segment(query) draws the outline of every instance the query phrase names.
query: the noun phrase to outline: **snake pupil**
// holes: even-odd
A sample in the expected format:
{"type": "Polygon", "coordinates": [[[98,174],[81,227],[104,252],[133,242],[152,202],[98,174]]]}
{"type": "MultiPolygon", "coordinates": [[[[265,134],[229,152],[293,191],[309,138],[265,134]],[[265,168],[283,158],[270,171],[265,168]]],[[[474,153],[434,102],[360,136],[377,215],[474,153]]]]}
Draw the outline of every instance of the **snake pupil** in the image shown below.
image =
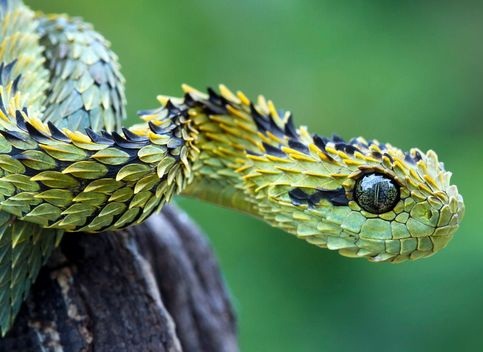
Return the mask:
{"type": "Polygon", "coordinates": [[[357,181],[354,191],[354,198],[360,207],[366,211],[376,214],[379,214],[387,212],[393,209],[399,200],[399,188],[392,179],[384,175],[374,173],[372,174],[367,174],[357,181]]]}

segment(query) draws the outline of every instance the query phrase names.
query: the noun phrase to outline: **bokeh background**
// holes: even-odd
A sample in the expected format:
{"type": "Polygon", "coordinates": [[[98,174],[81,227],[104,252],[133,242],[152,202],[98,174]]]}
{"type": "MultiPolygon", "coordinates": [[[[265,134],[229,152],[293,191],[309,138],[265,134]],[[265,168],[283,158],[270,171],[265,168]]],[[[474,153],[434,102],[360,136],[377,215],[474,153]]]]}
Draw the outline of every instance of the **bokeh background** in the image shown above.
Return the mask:
{"type": "Polygon", "coordinates": [[[136,121],[135,110],[157,106],[155,97],[157,93],[179,94],[182,81],[203,88],[222,82],[253,97],[262,92],[280,106],[293,111],[297,121],[322,134],[338,133],[347,138],[359,135],[386,141],[406,149],[412,146],[436,150],[448,169],[454,172],[453,180],[465,197],[467,213],[460,230],[448,248],[430,259],[398,265],[378,264],[344,258],[333,252],[318,249],[246,216],[194,200],[179,199],[178,203],[196,220],[209,236],[218,255],[238,312],[241,348],[245,351],[423,351],[482,350],[483,346],[483,177],[483,64],[483,3],[420,1],[346,1],[254,0],[232,1],[87,0],[79,1],[51,0],[29,0],[29,4],[36,9],[51,12],[63,12],[84,17],[109,39],[120,58],[127,81],[130,122],[136,121]]]}

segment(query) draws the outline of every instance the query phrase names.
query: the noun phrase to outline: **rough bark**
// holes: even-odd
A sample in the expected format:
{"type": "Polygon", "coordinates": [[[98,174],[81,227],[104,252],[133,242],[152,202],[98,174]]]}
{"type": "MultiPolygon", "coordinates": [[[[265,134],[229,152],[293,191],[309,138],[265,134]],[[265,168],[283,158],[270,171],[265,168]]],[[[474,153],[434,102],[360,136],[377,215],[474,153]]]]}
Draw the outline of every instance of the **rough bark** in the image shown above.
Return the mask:
{"type": "Polygon", "coordinates": [[[6,337],[0,341],[0,351],[23,352],[131,351],[237,351],[235,316],[215,259],[206,239],[183,212],[167,206],[160,215],[153,217],[145,223],[120,232],[97,235],[77,234],[67,234],[62,243],[40,275],[20,313],[13,328],[6,337]]]}

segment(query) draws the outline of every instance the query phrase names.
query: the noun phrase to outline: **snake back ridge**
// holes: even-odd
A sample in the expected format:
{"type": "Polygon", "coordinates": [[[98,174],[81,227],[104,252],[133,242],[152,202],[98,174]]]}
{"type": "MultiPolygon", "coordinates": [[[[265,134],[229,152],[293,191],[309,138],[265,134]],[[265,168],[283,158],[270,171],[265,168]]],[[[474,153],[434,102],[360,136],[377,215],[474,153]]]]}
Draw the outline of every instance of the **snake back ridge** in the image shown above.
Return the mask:
{"type": "Polygon", "coordinates": [[[306,127],[295,127],[291,113],[276,108],[273,102],[261,96],[254,102],[241,92],[233,92],[221,84],[218,90],[208,89],[206,94],[184,84],[182,97],[158,96],[159,108],[139,112],[140,123],[128,128],[122,126],[125,114],[124,82],[116,56],[105,39],[82,20],[62,15],[46,15],[33,12],[19,0],[0,0],[0,331],[6,334],[40,269],[66,231],[99,232],[119,229],[142,222],[178,194],[195,197],[250,214],[317,246],[339,251],[342,255],[374,261],[398,262],[430,256],[446,246],[458,227],[464,213],[463,200],[456,187],[450,183],[450,174],[433,151],[424,152],[415,148],[405,152],[389,144],[357,137],[347,141],[337,136],[328,138],[309,133],[306,127]]]}

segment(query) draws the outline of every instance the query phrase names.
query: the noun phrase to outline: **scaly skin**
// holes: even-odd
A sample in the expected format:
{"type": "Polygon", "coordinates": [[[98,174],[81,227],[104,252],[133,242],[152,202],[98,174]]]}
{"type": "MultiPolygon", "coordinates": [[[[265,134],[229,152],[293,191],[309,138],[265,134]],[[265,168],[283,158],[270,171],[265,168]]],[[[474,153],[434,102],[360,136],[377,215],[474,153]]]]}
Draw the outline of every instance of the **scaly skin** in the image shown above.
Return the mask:
{"type": "Polygon", "coordinates": [[[397,262],[429,256],[446,246],[456,230],[464,212],[463,200],[433,151],[423,153],[415,148],[406,153],[390,145],[357,138],[347,142],[335,136],[329,139],[309,134],[304,126],[295,130],[290,113],[277,110],[272,102],[260,97],[254,104],[241,92],[233,93],[221,85],[218,93],[210,89],[206,95],[185,85],[183,98],[159,97],[160,108],[139,113],[144,122],[127,129],[120,128],[124,112],[123,79],[119,72],[116,58],[102,37],[81,21],[62,16],[35,16],[19,1],[0,1],[2,28],[0,55],[0,168],[0,325],[3,334],[7,331],[40,268],[65,231],[96,232],[119,229],[141,222],[178,194],[196,197],[248,213],[320,247],[338,250],[343,255],[378,261],[397,262]],[[367,191],[364,181],[378,179],[367,191]]]}
{"type": "MultiPolygon", "coordinates": [[[[96,130],[120,130],[121,121],[125,114],[124,86],[115,55],[108,49],[106,41],[88,25],[79,20],[70,19],[65,16],[41,16],[36,18],[33,12],[24,6],[20,0],[0,1],[0,40],[1,82],[3,114],[10,115],[18,107],[26,107],[30,116],[39,116],[45,121],[50,121],[61,127],[68,127],[74,130],[90,126],[96,130]]],[[[44,228],[34,223],[20,220],[13,214],[3,210],[9,207],[7,202],[0,211],[0,332],[5,334],[12,322],[38,273],[39,269],[62,238],[63,230],[44,228]]],[[[41,161],[34,159],[40,154],[30,152],[23,155],[33,157],[30,162],[24,159],[27,164],[41,161]]],[[[11,122],[4,120],[0,121],[3,130],[10,130],[11,122]]],[[[11,146],[1,145],[4,151],[12,147],[18,146],[23,143],[19,139],[11,146]]],[[[0,175],[5,177],[8,173],[2,168],[0,175]]],[[[6,200],[2,194],[1,199],[6,200]]]]}

